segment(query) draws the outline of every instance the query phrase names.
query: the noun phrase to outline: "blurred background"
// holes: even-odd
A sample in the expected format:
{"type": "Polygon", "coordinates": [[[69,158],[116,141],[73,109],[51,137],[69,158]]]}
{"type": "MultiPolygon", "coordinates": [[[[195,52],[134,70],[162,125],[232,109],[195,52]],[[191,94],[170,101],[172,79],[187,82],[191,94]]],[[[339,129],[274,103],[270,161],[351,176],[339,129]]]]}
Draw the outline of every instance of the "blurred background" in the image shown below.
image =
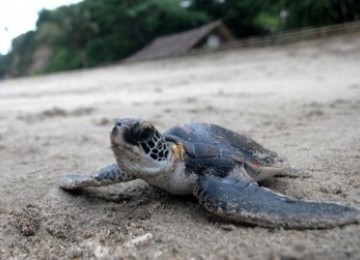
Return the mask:
{"type": "MultiPolygon", "coordinates": [[[[241,0],[109,0],[83,0],[30,1],[14,0],[16,1],[3,1],[0,5],[0,78],[26,76],[61,71],[93,67],[117,62],[129,57],[151,43],[159,37],[181,32],[200,27],[214,21],[223,21],[222,28],[226,28],[233,39],[241,39],[252,36],[276,35],[282,32],[307,27],[316,27],[356,21],[360,20],[360,2],[355,0],[265,0],[261,1],[241,0]]],[[[207,39],[209,46],[217,46],[217,38],[211,37],[207,39]]],[[[166,43],[162,42],[155,51],[166,47],[166,43]]],[[[200,36],[187,35],[191,38],[200,36]]]]}

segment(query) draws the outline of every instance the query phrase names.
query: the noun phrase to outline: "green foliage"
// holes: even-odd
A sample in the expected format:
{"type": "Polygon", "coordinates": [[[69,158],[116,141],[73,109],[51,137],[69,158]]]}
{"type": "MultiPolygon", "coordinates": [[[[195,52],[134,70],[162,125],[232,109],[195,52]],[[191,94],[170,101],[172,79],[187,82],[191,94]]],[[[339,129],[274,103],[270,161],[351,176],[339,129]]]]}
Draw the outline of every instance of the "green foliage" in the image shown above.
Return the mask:
{"type": "Polygon", "coordinates": [[[39,27],[36,34],[35,39],[36,42],[41,43],[52,45],[57,45],[62,40],[63,34],[62,28],[57,24],[53,22],[49,21],[50,22],[45,22],[39,26],[39,27]]]}
{"type": "Polygon", "coordinates": [[[309,26],[319,26],[358,20],[360,19],[360,1],[348,0],[306,0],[298,1],[288,0],[284,0],[283,7],[288,12],[288,16],[286,18],[286,28],[297,28],[309,26]]]}
{"type": "Polygon", "coordinates": [[[68,70],[72,70],[76,69],[81,68],[81,62],[79,57],[75,52],[68,48],[63,47],[62,49],[61,47],[53,50],[53,53],[50,59],[46,72],[52,72],[68,70]]]}
{"type": "Polygon", "coordinates": [[[38,29],[36,38],[39,42],[51,44],[57,47],[67,47],[73,49],[80,60],[83,68],[88,66],[87,57],[85,50],[87,44],[95,35],[99,30],[96,22],[92,22],[90,12],[84,5],[78,4],[79,5],[66,6],[58,8],[54,13],[49,13],[47,10],[40,13],[40,22],[37,23],[38,29]]]}
{"type": "Polygon", "coordinates": [[[257,28],[261,28],[264,30],[272,32],[275,32],[280,30],[282,25],[280,16],[267,13],[268,12],[262,12],[255,16],[254,19],[253,23],[257,28]]]}
{"type": "Polygon", "coordinates": [[[48,66],[43,72],[51,72],[97,66],[117,61],[126,57],[148,44],[157,37],[164,35],[178,32],[199,26],[207,22],[220,19],[228,26],[235,36],[240,37],[261,34],[273,33],[278,31],[309,26],[317,26],[352,21],[360,19],[360,1],[350,0],[266,0],[260,1],[244,0],[101,0],[86,0],[74,5],[61,7],[54,10],[42,10],[39,14],[36,31],[31,31],[19,36],[13,40],[13,49],[10,54],[0,56],[0,77],[6,74],[14,76],[29,75],[32,61],[35,51],[43,46],[50,46],[53,50],[48,66]]]}
{"type": "Polygon", "coordinates": [[[30,65],[32,61],[32,54],[34,53],[36,46],[34,39],[35,35],[35,31],[30,31],[23,34],[13,39],[12,44],[12,50],[11,57],[12,55],[12,60],[9,72],[10,76],[19,76],[27,74],[27,70],[30,65]]]}
{"type": "Polygon", "coordinates": [[[0,79],[4,79],[8,72],[8,68],[11,66],[12,60],[12,53],[8,53],[10,54],[2,55],[0,53],[0,79]]]}
{"type": "Polygon", "coordinates": [[[190,2],[189,9],[205,11],[207,15],[213,19],[222,19],[234,33],[238,37],[246,36],[271,32],[282,30],[298,28],[309,26],[318,26],[360,20],[360,1],[350,0],[265,0],[261,1],[243,0],[183,0],[183,2],[190,2]],[[287,15],[284,17],[280,17],[280,13],[287,15]]]}
{"type": "MultiPolygon", "coordinates": [[[[261,34],[278,31],[282,29],[281,19],[279,15],[281,8],[282,0],[271,0],[261,1],[241,0],[243,1],[229,0],[219,1],[213,0],[213,6],[210,10],[210,16],[214,19],[222,19],[234,34],[238,37],[244,37],[257,34],[261,34]]],[[[199,9],[198,4],[202,8],[206,8],[206,0],[194,0],[193,5],[189,8],[199,9]]]]}
{"type": "Polygon", "coordinates": [[[89,65],[92,66],[121,59],[128,56],[135,51],[143,47],[155,38],[161,35],[177,32],[201,25],[208,20],[206,16],[203,12],[191,11],[180,7],[178,0],[169,0],[163,1],[157,0],[135,1],[112,0],[107,2],[96,0],[86,0],[83,4],[87,7],[91,14],[91,19],[97,23],[99,30],[96,36],[87,43],[86,50],[89,60],[89,65]]]}
{"type": "Polygon", "coordinates": [[[148,41],[153,39],[158,36],[181,31],[198,26],[210,20],[204,12],[188,10],[181,7],[178,0],[169,0],[165,1],[161,0],[148,0],[132,8],[127,11],[129,18],[138,25],[137,31],[142,34],[142,37],[148,41]]]}

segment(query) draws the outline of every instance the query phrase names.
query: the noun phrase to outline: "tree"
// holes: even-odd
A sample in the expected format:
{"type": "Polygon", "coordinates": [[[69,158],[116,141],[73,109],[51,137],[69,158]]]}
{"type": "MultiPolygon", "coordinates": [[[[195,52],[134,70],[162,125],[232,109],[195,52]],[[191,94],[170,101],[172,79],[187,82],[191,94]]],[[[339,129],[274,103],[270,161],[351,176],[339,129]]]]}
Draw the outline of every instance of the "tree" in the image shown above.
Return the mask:
{"type": "Polygon", "coordinates": [[[66,47],[75,50],[81,62],[82,68],[88,67],[88,61],[86,51],[86,45],[90,39],[94,37],[98,31],[98,27],[96,22],[92,21],[90,12],[86,9],[84,5],[79,4],[75,5],[61,7],[55,10],[53,14],[48,11],[42,11],[39,16],[37,37],[36,38],[38,42],[47,43],[51,44],[57,47],[66,47]]]}
{"type": "MultiPolygon", "coordinates": [[[[10,66],[8,68],[8,73],[12,76],[19,76],[27,74],[27,70],[32,62],[32,57],[35,50],[36,46],[34,41],[35,31],[29,31],[29,32],[22,34],[12,40],[12,52],[7,56],[12,58],[10,66]]],[[[6,63],[9,64],[8,60],[6,63]]]]}
{"type": "Polygon", "coordinates": [[[128,56],[135,51],[143,47],[155,38],[159,36],[184,30],[198,26],[208,21],[208,17],[203,12],[197,11],[190,11],[181,7],[178,0],[135,0],[131,1],[115,0],[104,1],[96,0],[87,0],[82,3],[87,6],[91,14],[92,19],[97,22],[99,29],[97,37],[90,40],[87,45],[88,53],[91,65],[97,62],[118,60],[128,56]]]}
{"type": "Polygon", "coordinates": [[[8,69],[11,65],[12,59],[12,53],[8,53],[10,54],[2,55],[0,53],[0,80],[6,77],[9,72],[8,69]]]}
{"type": "Polygon", "coordinates": [[[281,29],[279,13],[279,1],[270,0],[264,1],[260,1],[244,0],[240,1],[234,0],[193,0],[189,5],[188,9],[203,11],[214,20],[216,19],[220,19],[228,26],[235,36],[240,37],[271,32],[276,31],[281,29]]]}
{"type": "Polygon", "coordinates": [[[346,22],[355,21],[360,19],[360,2],[352,0],[304,0],[300,1],[284,0],[282,4],[282,8],[287,11],[286,22],[286,29],[291,29],[304,27],[309,26],[316,26],[327,25],[346,22]]]}

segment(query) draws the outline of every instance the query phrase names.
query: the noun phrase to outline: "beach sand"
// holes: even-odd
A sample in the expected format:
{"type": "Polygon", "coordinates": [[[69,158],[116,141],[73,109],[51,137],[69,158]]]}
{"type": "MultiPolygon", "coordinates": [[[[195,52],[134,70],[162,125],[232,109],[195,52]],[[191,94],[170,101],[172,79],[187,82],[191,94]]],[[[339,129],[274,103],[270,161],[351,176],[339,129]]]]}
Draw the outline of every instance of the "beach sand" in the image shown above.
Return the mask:
{"type": "Polygon", "coordinates": [[[214,123],[248,135],[266,147],[285,156],[289,164],[303,168],[309,174],[309,178],[277,178],[264,182],[264,186],[296,198],[336,202],[360,208],[360,33],[275,47],[231,50],[210,54],[112,66],[82,71],[3,81],[0,88],[0,259],[129,259],[360,259],[360,225],[352,225],[324,230],[294,230],[272,229],[224,222],[207,212],[191,197],[177,197],[155,188],[140,180],[98,188],[90,188],[70,194],[58,188],[59,178],[66,173],[79,172],[87,174],[114,161],[109,145],[109,132],[114,121],[120,117],[140,117],[150,121],[162,131],[174,125],[192,122],[214,123]]]}

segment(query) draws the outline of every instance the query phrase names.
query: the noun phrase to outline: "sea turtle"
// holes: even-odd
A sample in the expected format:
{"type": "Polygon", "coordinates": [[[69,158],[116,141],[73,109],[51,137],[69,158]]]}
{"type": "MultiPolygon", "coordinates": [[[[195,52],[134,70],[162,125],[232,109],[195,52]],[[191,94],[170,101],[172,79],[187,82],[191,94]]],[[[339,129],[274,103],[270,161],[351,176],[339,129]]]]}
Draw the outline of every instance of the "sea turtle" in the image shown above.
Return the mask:
{"type": "Polygon", "coordinates": [[[75,174],[70,174],[63,176],[59,186],[66,190],[73,190],[89,186],[101,186],[140,178],[155,186],[174,194],[182,195],[193,194],[207,210],[225,219],[237,222],[242,222],[269,227],[298,228],[326,228],[358,222],[360,211],[354,208],[333,203],[316,202],[295,199],[272,191],[267,188],[258,186],[257,182],[270,178],[276,175],[298,175],[296,171],[282,166],[282,160],[276,153],[265,148],[251,139],[245,136],[217,125],[201,123],[194,123],[173,127],[161,134],[151,123],[140,119],[127,118],[116,121],[110,132],[111,147],[117,163],[106,167],[96,172],[91,176],[75,174]]]}

